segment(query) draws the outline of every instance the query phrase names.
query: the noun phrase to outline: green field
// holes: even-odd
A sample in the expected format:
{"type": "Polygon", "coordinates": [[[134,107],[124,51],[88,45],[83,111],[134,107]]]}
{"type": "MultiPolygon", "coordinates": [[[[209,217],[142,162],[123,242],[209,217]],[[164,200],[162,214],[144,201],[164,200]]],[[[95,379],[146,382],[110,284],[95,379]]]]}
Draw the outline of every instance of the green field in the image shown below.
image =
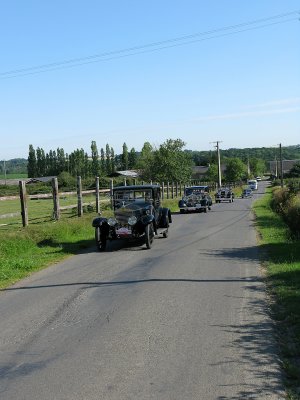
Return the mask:
{"type": "Polygon", "coordinates": [[[26,174],[6,174],[6,177],[5,176],[4,174],[0,174],[0,179],[3,180],[6,178],[8,181],[10,179],[25,179],[29,176],[26,174]]]}

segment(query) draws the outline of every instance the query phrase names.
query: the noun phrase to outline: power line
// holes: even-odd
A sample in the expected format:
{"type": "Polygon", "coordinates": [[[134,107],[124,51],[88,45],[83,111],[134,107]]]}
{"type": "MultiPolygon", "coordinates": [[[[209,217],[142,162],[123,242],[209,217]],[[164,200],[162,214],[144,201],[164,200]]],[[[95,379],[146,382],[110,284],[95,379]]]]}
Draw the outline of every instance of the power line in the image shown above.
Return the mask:
{"type": "Polygon", "coordinates": [[[161,41],[150,43],[144,45],[131,47],[118,50],[106,52],[85,57],[75,58],[63,61],[46,64],[25,68],[11,70],[0,73],[0,79],[6,79],[20,76],[36,74],[55,70],[76,67],[92,63],[133,56],[144,53],[152,52],[190,44],[198,42],[236,34],[251,30],[260,29],[270,26],[292,21],[299,20],[298,17],[282,19],[292,15],[300,14],[300,10],[296,10],[288,13],[281,14],[238,24],[224,27],[208,31],[196,33],[161,41]],[[251,26],[277,19],[281,20],[273,22],[256,26],[251,26]],[[249,26],[251,27],[243,29],[239,29],[249,26]]]}

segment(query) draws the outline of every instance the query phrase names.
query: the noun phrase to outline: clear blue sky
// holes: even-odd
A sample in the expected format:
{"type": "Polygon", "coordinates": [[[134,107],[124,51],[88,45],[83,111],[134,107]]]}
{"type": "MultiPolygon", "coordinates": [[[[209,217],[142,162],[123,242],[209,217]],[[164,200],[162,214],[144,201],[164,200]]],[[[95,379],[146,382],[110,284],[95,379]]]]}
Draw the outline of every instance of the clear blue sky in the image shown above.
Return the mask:
{"type": "Polygon", "coordinates": [[[116,154],[121,153],[123,142],[139,151],[146,140],[156,147],[169,138],[179,138],[186,142],[186,149],[209,150],[213,148],[212,142],[221,140],[220,149],[275,146],[282,142],[282,146],[300,144],[300,13],[267,19],[300,10],[300,2],[295,0],[185,0],[114,0],[110,1],[92,0],[53,0],[49,1],[31,0],[2,0],[0,11],[0,44],[1,52],[0,75],[0,160],[22,157],[27,158],[29,143],[46,151],[62,148],[68,153],[80,147],[89,153],[92,139],[96,141],[99,150],[107,144],[114,148],[116,154]]]}

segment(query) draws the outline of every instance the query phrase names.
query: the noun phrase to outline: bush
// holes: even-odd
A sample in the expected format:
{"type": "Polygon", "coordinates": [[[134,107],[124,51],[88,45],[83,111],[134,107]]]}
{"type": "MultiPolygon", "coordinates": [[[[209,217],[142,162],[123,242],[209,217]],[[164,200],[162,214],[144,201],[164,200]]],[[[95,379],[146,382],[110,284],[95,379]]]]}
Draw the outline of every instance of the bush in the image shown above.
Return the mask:
{"type": "Polygon", "coordinates": [[[289,188],[277,188],[273,190],[273,196],[271,202],[271,207],[275,212],[283,215],[286,211],[288,207],[289,208],[291,200],[293,196],[293,194],[287,189],[289,188]]]}
{"type": "Polygon", "coordinates": [[[289,207],[285,215],[285,220],[291,231],[293,235],[297,236],[298,238],[300,235],[300,198],[295,196],[293,204],[289,207]]]}
{"type": "Polygon", "coordinates": [[[271,202],[271,207],[274,211],[282,216],[285,222],[288,226],[290,230],[293,235],[299,237],[300,233],[300,197],[295,192],[295,190],[284,187],[286,188],[278,188],[273,190],[273,196],[271,202]]]}
{"type": "Polygon", "coordinates": [[[57,178],[58,178],[58,186],[60,189],[63,188],[65,192],[67,189],[72,191],[75,190],[76,190],[76,184],[77,186],[76,179],[75,177],[74,177],[69,173],[65,171],[64,171],[60,173],[57,178]]]}

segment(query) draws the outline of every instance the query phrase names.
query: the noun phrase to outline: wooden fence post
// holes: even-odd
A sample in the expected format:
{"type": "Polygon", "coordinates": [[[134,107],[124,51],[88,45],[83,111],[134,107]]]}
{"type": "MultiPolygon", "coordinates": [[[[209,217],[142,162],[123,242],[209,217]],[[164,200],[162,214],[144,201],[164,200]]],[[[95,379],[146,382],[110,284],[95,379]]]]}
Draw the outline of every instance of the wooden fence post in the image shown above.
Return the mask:
{"type": "Polygon", "coordinates": [[[54,219],[59,220],[60,218],[60,209],[59,202],[58,185],[58,181],[56,177],[54,178],[52,178],[52,185],[53,203],[54,208],[53,217],[54,219]]]}
{"type": "Polygon", "coordinates": [[[162,192],[161,196],[162,200],[164,199],[164,195],[165,187],[164,182],[162,182],[162,192]]]}
{"type": "Polygon", "coordinates": [[[169,182],[167,182],[167,199],[169,199],[169,182]]]}
{"type": "Polygon", "coordinates": [[[77,209],[78,213],[78,217],[81,217],[83,214],[82,190],[81,177],[82,176],[77,176],[77,190],[78,204],[77,209]]]}
{"type": "Polygon", "coordinates": [[[27,205],[26,186],[25,181],[19,181],[20,198],[21,204],[21,209],[22,221],[23,227],[27,226],[28,224],[28,210],[27,205]]]}
{"type": "Polygon", "coordinates": [[[174,182],[172,182],[172,186],[171,190],[172,188],[171,194],[171,198],[174,199],[174,182]]]}
{"type": "Polygon", "coordinates": [[[95,188],[96,192],[95,194],[96,196],[96,211],[99,215],[101,213],[100,204],[99,187],[99,177],[96,177],[96,183],[95,181],[96,185],[95,184],[96,188],[96,190],[95,188]]]}

